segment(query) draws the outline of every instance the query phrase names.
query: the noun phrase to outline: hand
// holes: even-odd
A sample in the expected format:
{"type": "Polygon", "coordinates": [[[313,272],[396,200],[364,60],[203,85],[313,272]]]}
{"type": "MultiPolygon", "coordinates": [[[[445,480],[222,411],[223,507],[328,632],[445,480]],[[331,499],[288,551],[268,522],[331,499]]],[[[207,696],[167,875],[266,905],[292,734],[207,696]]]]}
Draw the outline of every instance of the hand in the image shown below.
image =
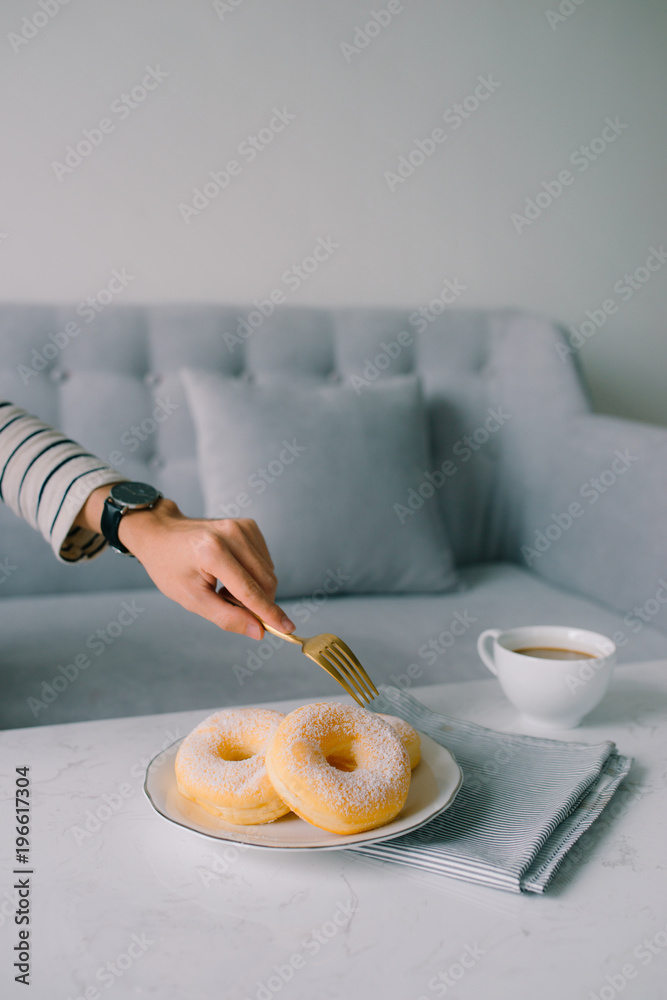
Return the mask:
{"type": "MultiPolygon", "coordinates": [[[[291,632],[296,626],[274,602],[277,582],[272,561],[265,541],[255,521],[250,519],[192,519],[184,516],[173,501],[161,498],[153,509],[127,512],[121,519],[118,534],[120,540],[142,564],[159,589],[169,598],[226,630],[261,639],[265,631],[250,610],[280,631],[291,632]],[[217,581],[246,607],[238,607],[216,592],[217,581]]],[[[91,494],[76,522],[99,532],[102,507],[111,487],[105,486],[91,494]]]]}

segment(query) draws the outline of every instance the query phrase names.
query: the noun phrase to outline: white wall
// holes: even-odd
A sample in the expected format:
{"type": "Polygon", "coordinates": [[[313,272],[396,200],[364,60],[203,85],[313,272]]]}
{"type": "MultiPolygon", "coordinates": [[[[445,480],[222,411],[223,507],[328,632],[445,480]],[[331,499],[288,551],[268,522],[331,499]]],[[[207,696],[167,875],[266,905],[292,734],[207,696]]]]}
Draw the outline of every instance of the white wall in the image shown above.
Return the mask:
{"type": "Polygon", "coordinates": [[[627,300],[612,286],[667,240],[665,97],[667,90],[667,5],[657,0],[563,0],[573,13],[551,27],[545,12],[558,10],[557,0],[403,0],[403,8],[367,47],[346,60],[339,46],[388,1],[230,0],[222,19],[208,0],[70,0],[24,45],[8,37],[40,8],[37,0],[3,0],[0,15],[3,116],[0,298],[4,300],[77,301],[105,285],[114,267],[136,276],[118,299],[248,301],[283,286],[282,273],[301,261],[319,238],[330,236],[341,245],[297,291],[287,289],[290,302],[422,304],[435,296],[446,276],[468,285],[460,305],[520,305],[577,325],[611,297],[619,307],[580,352],[599,409],[667,424],[665,318],[667,264],[627,300]],[[186,224],[177,208],[215,171],[235,157],[243,169],[208,208],[186,224]],[[391,192],[384,174],[437,126],[447,138],[413,175],[391,192]],[[517,233],[510,216],[568,166],[574,180],[533,223],[517,233]],[[58,181],[51,164],[105,116],[114,128],[80,165],[58,181]],[[297,116],[250,164],[237,149],[246,136],[269,124],[275,106],[297,116]],[[569,161],[572,152],[599,136],[608,116],[628,126],[585,172],[569,161]],[[140,82],[148,66],[160,67],[169,76],[123,119],[110,108],[114,100],[140,82]],[[458,129],[442,113],[473,92],[481,74],[501,84],[458,129]]]}

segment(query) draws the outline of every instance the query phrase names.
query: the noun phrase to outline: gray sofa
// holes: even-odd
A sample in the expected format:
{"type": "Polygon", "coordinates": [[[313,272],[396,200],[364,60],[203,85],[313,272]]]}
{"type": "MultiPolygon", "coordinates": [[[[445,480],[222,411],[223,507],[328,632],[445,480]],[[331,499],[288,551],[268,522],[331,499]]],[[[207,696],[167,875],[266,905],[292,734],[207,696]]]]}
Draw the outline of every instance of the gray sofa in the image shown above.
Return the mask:
{"type": "MultiPolygon", "coordinates": [[[[248,307],[220,306],[107,307],[73,333],[74,307],[0,306],[0,394],[54,424],[133,478],[152,482],[191,515],[203,514],[192,422],[177,369],[186,364],[247,379],[373,380],[414,371],[421,376],[429,414],[433,469],[456,455],[457,473],[433,498],[446,527],[461,574],[461,587],[451,593],[345,596],[320,592],[283,602],[304,635],[333,630],[345,638],[377,680],[407,686],[486,676],[474,647],[483,628],[531,623],[573,624],[617,635],[621,662],[667,656],[667,430],[593,414],[580,373],[563,331],[545,319],[514,310],[448,310],[416,328],[410,309],[281,307],[239,344],[226,339],[248,307]]],[[[59,565],[40,536],[2,507],[0,511],[0,628],[1,726],[12,727],[255,702],[274,698],[336,693],[332,679],[287,644],[277,648],[225,633],[168,601],[152,587],[140,564],[107,551],[91,565],[59,565]]]]}

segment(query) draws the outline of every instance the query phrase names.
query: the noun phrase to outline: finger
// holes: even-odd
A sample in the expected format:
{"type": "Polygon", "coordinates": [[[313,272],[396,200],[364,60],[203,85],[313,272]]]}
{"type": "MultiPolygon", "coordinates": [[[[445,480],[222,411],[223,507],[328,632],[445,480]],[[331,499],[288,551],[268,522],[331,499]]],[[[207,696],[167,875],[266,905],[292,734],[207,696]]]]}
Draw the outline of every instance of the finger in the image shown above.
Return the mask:
{"type": "Polygon", "coordinates": [[[211,519],[212,526],[219,531],[220,535],[226,539],[232,536],[234,532],[240,532],[254,547],[261,555],[270,569],[274,570],[274,564],[264,537],[253,519],[245,518],[226,518],[217,520],[211,519]]]}
{"type": "Polygon", "coordinates": [[[246,609],[230,603],[212,589],[202,587],[185,606],[222,629],[231,632],[248,636],[260,640],[265,634],[261,623],[246,609]]]}
{"type": "Polygon", "coordinates": [[[237,535],[229,535],[224,538],[223,542],[251,577],[253,577],[265,592],[270,601],[274,600],[277,587],[277,580],[272,568],[267,563],[263,556],[248,539],[240,528],[237,535]]]}
{"type": "Polygon", "coordinates": [[[217,557],[210,566],[206,567],[243,605],[278,630],[291,633],[295,627],[284,611],[270,599],[266,595],[258,583],[235,558],[229,549],[221,545],[217,557]]]}
{"type": "Polygon", "coordinates": [[[239,525],[246,535],[246,537],[250,537],[255,547],[263,554],[271,568],[275,568],[265,539],[256,522],[252,519],[244,519],[238,521],[239,525]]]}
{"type": "Polygon", "coordinates": [[[242,539],[244,543],[250,545],[273,575],[274,565],[264,538],[254,521],[250,519],[238,518],[236,519],[228,519],[223,523],[221,533],[225,540],[236,538],[242,539]]]}

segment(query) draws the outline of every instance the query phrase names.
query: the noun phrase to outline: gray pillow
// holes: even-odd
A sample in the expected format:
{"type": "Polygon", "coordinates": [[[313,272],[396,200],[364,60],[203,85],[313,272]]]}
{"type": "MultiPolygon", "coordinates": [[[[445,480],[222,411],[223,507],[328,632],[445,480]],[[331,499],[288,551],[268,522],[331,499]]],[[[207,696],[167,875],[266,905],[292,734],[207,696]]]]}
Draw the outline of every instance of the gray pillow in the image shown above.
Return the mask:
{"type": "Polygon", "coordinates": [[[181,371],[196,429],[200,474],[208,517],[252,517],[265,536],[275,564],[281,598],[321,593],[358,593],[444,591],[458,582],[433,492],[423,501],[415,492],[432,466],[428,445],[426,416],[419,381],[414,375],[388,378],[357,393],[348,385],[306,382],[256,383],[193,369],[181,371]],[[407,506],[409,496],[418,496],[414,510],[407,506]]]}

